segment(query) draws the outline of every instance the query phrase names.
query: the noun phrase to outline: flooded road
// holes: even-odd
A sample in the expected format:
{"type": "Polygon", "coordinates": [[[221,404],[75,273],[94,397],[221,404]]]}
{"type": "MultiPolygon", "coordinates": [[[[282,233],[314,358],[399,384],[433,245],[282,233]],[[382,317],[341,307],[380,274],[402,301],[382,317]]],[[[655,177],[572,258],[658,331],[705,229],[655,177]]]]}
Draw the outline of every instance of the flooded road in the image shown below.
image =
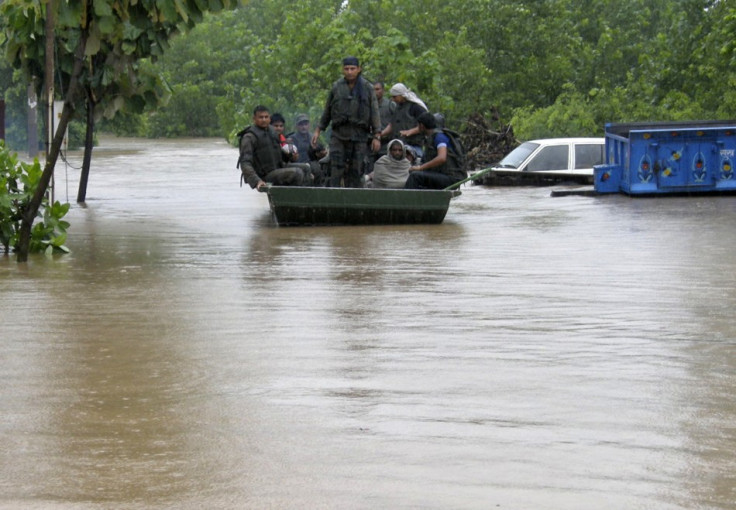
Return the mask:
{"type": "MultiPolygon", "coordinates": [[[[6,509],[349,509],[403,508],[464,509],[734,509],[736,496],[736,197],[633,199],[621,196],[551,198],[548,188],[492,188],[465,186],[441,226],[276,228],[270,219],[266,195],[238,187],[237,150],[214,140],[147,141],[103,138],[93,157],[86,206],[71,206],[68,255],[51,258],[36,255],[26,266],[0,257],[0,382],[0,508],[6,509]]],[[[81,154],[57,166],[56,199],[75,201],[81,154]]]]}

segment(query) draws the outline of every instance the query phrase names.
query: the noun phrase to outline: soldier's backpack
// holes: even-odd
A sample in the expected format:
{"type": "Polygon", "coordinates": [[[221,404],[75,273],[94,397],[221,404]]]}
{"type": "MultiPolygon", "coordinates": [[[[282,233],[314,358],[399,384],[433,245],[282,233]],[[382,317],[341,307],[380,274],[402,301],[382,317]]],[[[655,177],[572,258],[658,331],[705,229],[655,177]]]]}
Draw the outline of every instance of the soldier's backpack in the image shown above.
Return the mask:
{"type": "MultiPolygon", "coordinates": [[[[240,151],[240,147],[242,139],[242,138],[245,134],[250,128],[251,127],[250,125],[240,131],[236,134],[237,140],[237,146],[240,151]]],[[[236,164],[236,168],[240,168],[240,154],[239,154],[237,163],[236,164]]],[[[241,187],[242,185],[242,175],[241,177],[241,187]]]]}
{"type": "Polygon", "coordinates": [[[467,154],[461,140],[461,135],[456,131],[446,128],[441,128],[441,131],[450,139],[454,149],[456,162],[458,168],[467,173],[467,154]]]}

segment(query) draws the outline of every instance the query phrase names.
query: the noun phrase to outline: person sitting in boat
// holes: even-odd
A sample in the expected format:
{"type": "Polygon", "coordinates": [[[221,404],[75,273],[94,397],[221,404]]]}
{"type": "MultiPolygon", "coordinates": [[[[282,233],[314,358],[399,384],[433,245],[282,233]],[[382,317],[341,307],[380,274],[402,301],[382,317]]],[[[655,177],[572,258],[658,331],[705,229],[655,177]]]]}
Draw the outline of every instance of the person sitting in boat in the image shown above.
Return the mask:
{"type": "Polygon", "coordinates": [[[466,178],[468,173],[462,168],[460,156],[450,137],[441,129],[437,128],[436,119],[430,112],[424,112],[418,119],[419,132],[426,136],[423,161],[420,165],[410,166],[409,175],[405,185],[405,189],[443,189],[466,178]]]}
{"type": "Polygon", "coordinates": [[[405,157],[409,162],[411,166],[418,165],[421,161],[418,159],[416,151],[413,147],[409,145],[405,145],[405,157]]]}
{"type": "Polygon", "coordinates": [[[254,189],[259,189],[268,183],[285,186],[301,186],[305,180],[304,170],[296,164],[288,164],[289,156],[282,149],[277,133],[270,124],[270,112],[267,107],[260,105],[254,109],[252,125],[247,127],[239,133],[240,139],[240,154],[237,166],[241,169],[243,180],[254,189]]]}
{"type": "Polygon", "coordinates": [[[405,147],[402,141],[398,139],[394,139],[388,143],[388,154],[381,157],[375,162],[373,172],[367,176],[367,187],[380,188],[403,188],[409,176],[409,169],[411,164],[406,157],[405,147]]]}
{"type": "Polygon", "coordinates": [[[324,145],[318,142],[314,148],[310,146],[308,150],[309,164],[311,168],[311,172],[314,178],[313,186],[317,187],[321,187],[326,185],[330,175],[329,166],[329,159],[328,152],[324,145]]]}
{"type": "Polygon", "coordinates": [[[297,148],[298,152],[298,157],[297,161],[301,163],[309,163],[308,150],[311,146],[312,133],[310,131],[310,120],[307,114],[298,114],[295,122],[296,128],[294,132],[288,134],[286,138],[290,139],[297,148]]]}
{"type": "Polygon", "coordinates": [[[285,119],[281,113],[274,113],[271,116],[270,125],[273,127],[277,134],[283,151],[288,155],[290,161],[298,161],[299,155],[298,147],[294,143],[290,143],[286,136],[284,135],[285,127],[285,119]]]}

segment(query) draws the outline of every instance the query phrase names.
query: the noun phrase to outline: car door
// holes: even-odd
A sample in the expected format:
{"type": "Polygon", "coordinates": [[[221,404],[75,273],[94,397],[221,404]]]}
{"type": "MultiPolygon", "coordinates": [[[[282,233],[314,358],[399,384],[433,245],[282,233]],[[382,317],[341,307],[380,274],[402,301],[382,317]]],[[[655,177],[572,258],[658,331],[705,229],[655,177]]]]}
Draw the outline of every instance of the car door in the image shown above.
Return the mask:
{"type": "Polygon", "coordinates": [[[573,172],[577,174],[593,175],[593,166],[605,163],[605,143],[589,143],[574,143],[574,151],[573,172]]]}
{"type": "Polygon", "coordinates": [[[558,145],[550,145],[542,147],[532,158],[527,164],[525,170],[531,172],[567,172],[569,169],[570,156],[569,151],[570,151],[569,144],[560,144],[558,145]]]}

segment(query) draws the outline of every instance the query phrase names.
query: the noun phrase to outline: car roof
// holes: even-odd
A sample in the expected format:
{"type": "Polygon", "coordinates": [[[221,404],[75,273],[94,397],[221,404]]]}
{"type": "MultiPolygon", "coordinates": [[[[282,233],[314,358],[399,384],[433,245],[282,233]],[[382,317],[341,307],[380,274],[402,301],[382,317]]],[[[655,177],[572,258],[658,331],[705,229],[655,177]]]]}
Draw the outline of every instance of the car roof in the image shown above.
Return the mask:
{"type": "Polygon", "coordinates": [[[554,145],[556,144],[579,143],[605,143],[605,137],[569,137],[567,138],[552,138],[529,140],[527,141],[530,142],[540,144],[554,145]]]}

